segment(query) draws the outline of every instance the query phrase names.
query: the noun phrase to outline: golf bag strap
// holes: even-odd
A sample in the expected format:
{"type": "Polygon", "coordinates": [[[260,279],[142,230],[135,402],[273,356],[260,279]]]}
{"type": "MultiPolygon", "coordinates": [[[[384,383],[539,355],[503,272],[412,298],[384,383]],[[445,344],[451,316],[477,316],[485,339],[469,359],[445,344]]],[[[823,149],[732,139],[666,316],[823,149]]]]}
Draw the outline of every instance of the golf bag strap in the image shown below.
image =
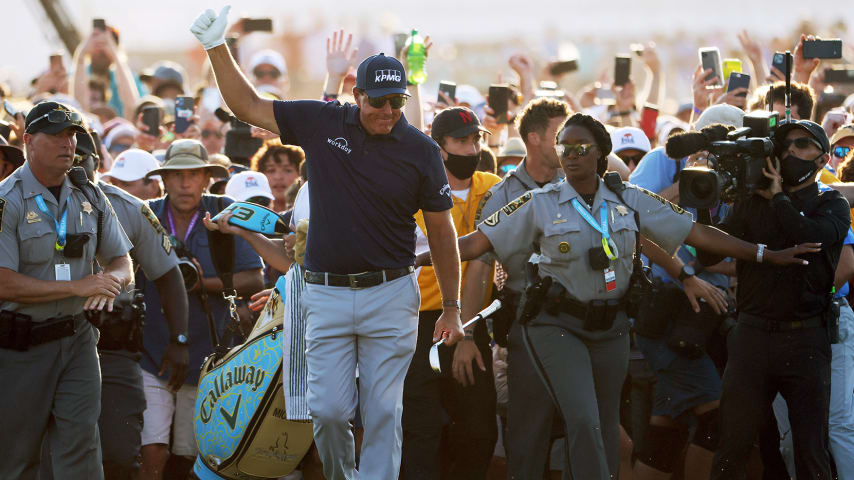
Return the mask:
{"type": "MultiPolygon", "coordinates": [[[[216,271],[223,284],[223,297],[229,304],[229,318],[227,319],[225,331],[219,342],[213,343],[216,354],[223,354],[230,346],[231,342],[239,328],[239,321],[234,302],[236,298],[236,293],[233,283],[233,273],[235,261],[235,244],[233,236],[217,231],[207,231],[212,260],[216,271]]],[[[224,208],[222,195],[217,197],[218,214],[224,208]]]]}

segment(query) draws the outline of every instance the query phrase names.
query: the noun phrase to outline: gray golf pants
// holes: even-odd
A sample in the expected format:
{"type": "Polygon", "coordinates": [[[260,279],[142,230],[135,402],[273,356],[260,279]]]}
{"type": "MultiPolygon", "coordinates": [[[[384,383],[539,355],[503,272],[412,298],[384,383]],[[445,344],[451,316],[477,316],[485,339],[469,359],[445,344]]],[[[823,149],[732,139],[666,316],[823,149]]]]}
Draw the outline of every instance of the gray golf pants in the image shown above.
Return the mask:
{"type": "Polygon", "coordinates": [[[399,474],[402,438],[402,399],[404,380],[416,346],[418,314],[420,295],[415,275],[411,274],[380,285],[363,289],[307,284],[302,300],[306,315],[306,355],[308,371],[307,399],[314,426],[314,437],[323,466],[324,475],[328,480],[355,479],[396,479],[399,474]],[[355,444],[351,426],[357,404],[356,379],[357,364],[359,375],[359,403],[364,432],[358,473],[355,467],[355,444]]]}

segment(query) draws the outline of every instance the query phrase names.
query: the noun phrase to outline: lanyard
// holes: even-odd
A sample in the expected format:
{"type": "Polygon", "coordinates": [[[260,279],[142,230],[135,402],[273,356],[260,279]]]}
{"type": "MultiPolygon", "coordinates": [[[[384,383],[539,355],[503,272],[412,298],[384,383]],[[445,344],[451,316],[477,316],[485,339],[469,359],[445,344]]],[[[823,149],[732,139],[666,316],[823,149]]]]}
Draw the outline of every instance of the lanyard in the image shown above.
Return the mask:
{"type": "Polygon", "coordinates": [[[600,221],[598,225],[586,208],[582,207],[576,198],[573,198],[571,202],[574,208],[585,221],[598,232],[602,234],[602,247],[610,260],[614,260],[618,257],[613,253],[609,247],[610,236],[607,219],[607,210],[605,202],[602,202],[600,210],[600,221]]]}
{"type": "Polygon", "coordinates": [[[57,235],[57,239],[55,245],[55,250],[62,252],[66,244],[67,224],[68,205],[66,202],[66,207],[61,216],[61,220],[57,221],[53,215],[51,214],[46,205],[41,194],[37,194],[35,199],[39,209],[53,220],[55,224],[57,235]]]}
{"type": "MultiPolygon", "coordinates": [[[[186,244],[187,240],[193,229],[193,228],[200,216],[200,212],[198,210],[191,219],[186,231],[183,239],[183,243],[186,244]]],[[[170,209],[168,205],[166,205],[167,218],[169,225],[170,229],[170,233],[177,238],[177,229],[175,225],[174,219],[170,209]]]]}

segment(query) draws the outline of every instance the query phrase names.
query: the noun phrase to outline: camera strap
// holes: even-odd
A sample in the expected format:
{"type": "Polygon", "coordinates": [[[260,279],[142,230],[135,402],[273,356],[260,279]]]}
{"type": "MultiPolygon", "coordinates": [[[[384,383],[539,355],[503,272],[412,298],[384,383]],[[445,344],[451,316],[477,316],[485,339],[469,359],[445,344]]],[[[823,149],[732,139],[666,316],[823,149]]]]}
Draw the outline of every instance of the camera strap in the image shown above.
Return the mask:
{"type": "MultiPolygon", "coordinates": [[[[228,304],[229,314],[226,324],[225,332],[219,342],[212,341],[216,355],[221,355],[226,352],[239,329],[240,322],[236,307],[236,300],[237,294],[233,284],[233,273],[235,261],[235,244],[233,236],[217,231],[207,231],[212,259],[215,269],[223,284],[223,297],[228,304]]],[[[217,196],[218,212],[223,210],[223,196],[217,196]]]]}

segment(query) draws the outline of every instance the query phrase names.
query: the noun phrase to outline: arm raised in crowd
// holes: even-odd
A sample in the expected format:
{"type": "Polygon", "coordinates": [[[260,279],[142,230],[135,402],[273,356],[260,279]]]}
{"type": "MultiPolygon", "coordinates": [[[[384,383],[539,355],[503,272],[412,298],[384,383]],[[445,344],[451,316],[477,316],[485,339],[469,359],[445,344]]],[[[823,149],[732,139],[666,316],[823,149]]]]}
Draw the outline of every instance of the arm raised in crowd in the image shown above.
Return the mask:
{"type": "MultiPolygon", "coordinates": [[[[420,85],[415,85],[410,85],[407,89],[411,95],[404,107],[404,115],[408,122],[419,130],[423,132],[425,127],[424,122],[423,108],[420,96],[420,85]]],[[[403,47],[399,53],[400,62],[407,66],[407,59],[408,47],[403,47]]],[[[425,58],[429,55],[429,51],[432,46],[432,42],[429,35],[424,37],[425,51],[425,58]]]]}
{"type": "Polygon", "coordinates": [[[661,72],[661,63],[656,51],[654,43],[650,42],[641,53],[641,58],[645,65],[649,74],[644,87],[646,103],[655,105],[659,105],[663,83],[661,72]]]}
{"type": "Polygon", "coordinates": [[[333,33],[332,38],[327,38],[327,52],[326,57],[327,75],[324,86],[324,98],[335,98],[341,95],[344,80],[349,70],[354,64],[358,52],[358,48],[351,49],[353,35],[348,33],[345,43],[344,38],[345,33],[343,29],[333,33]]]}
{"type": "Polygon", "coordinates": [[[230,6],[225,6],[217,17],[214,11],[209,9],[202,13],[195,21],[190,30],[199,40],[207,51],[220,92],[227,105],[236,116],[247,123],[263,128],[276,134],[280,133],[273,111],[273,101],[261,98],[241,71],[231,55],[225,43],[224,34],[227,22],[227,17],[230,6]]]}

